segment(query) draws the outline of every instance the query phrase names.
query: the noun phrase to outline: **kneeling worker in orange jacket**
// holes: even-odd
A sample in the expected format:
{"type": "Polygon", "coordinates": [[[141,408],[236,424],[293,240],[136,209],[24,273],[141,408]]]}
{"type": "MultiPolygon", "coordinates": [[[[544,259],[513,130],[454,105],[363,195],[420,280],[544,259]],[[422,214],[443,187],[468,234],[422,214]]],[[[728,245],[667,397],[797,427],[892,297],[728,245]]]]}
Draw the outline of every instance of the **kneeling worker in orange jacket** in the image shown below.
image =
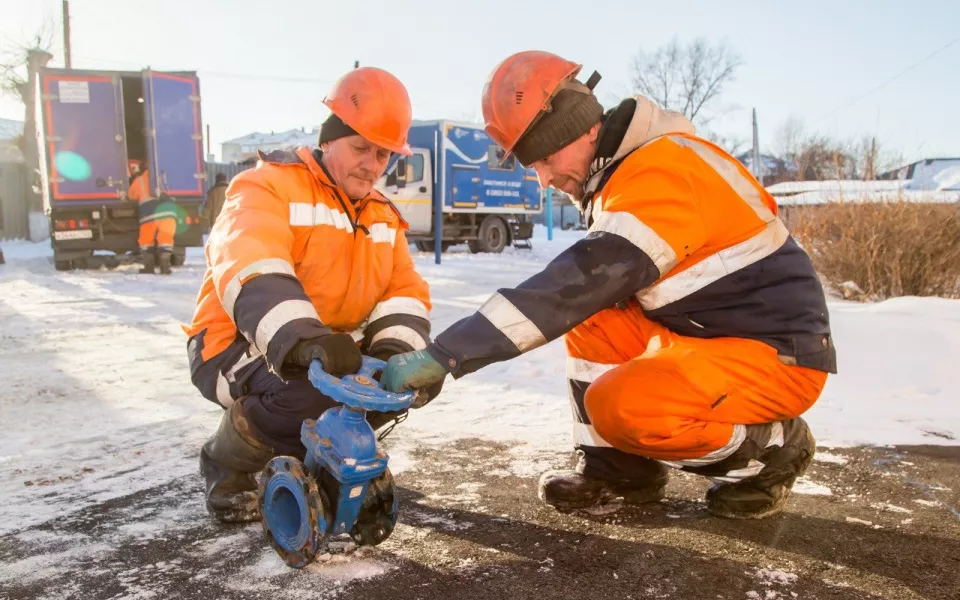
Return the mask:
{"type": "MultiPolygon", "coordinates": [[[[429,293],[427,284],[415,270],[404,232],[407,226],[393,205],[373,188],[393,153],[411,155],[407,137],[412,112],[406,88],[393,75],[376,68],[359,68],[342,77],[323,101],[332,113],[320,129],[319,148],[261,154],[256,168],[239,174],[229,186],[223,208],[210,233],[206,249],[207,267],[189,337],[188,349],[192,380],[205,397],[227,408],[216,434],[202,446],[200,463],[206,482],[206,506],[213,516],[227,523],[259,519],[255,476],[274,455],[304,456],[300,435],[303,419],[316,418],[336,403],[316,390],[306,378],[306,370],[314,359],[320,359],[326,371],[339,377],[359,370],[363,353],[384,359],[401,352],[423,349],[429,341],[429,293]]],[[[368,419],[375,429],[400,415],[370,412],[368,419]]],[[[368,496],[372,502],[392,502],[372,484],[368,496]]]]}
{"type": "Polygon", "coordinates": [[[564,335],[569,356],[567,368],[578,463],[576,470],[545,472],[540,481],[540,498],[560,509],[585,508],[619,496],[630,502],[656,501],[663,496],[668,466],[708,476],[715,482],[706,496],[712,513],[730,518],[758,518],[781,511],[795,480],[811,462],[816,443],[801,415],[816,401],[836,363],[824,293],[810,261],[779,221],[775,201],[735,158],[695,134],[693,125],[680,114],[664,111],[643,97],[628,99],[605,113],[593,93],[598,74],[581,84],[576,78],[581,66],[549,53],[531,51],[512,55],[495,68],[482,93],[487,132],[522,163],[536,169],[542,186],[555,186],[577,199],[589,222],[590,233],[517,288],[499,290],[474,314],[441,333],[424,351],[392,357],[381,380],[393,390],[419,388],[517,356],[564,335]]]}

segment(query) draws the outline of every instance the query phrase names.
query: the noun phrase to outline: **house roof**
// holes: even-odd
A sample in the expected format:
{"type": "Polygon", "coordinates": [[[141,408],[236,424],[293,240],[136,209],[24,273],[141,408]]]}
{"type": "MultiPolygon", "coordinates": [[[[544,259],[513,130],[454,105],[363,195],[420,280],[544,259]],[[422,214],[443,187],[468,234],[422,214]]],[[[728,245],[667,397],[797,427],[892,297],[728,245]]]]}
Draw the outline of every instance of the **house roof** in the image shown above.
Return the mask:
{"type": "Polygon", "coordinates": [[[771,193],[779,206],[816,205],[837,202],[894,202],[898,201],[928,203],[954,203],[960,201],[960,190],[952,191],[945,189],[913,189],[908,186],[912,181],[896,180],[866,181],[829,180],[822,181],[783,182],[768,187],[767,191],[771,193]]]}
{"type": "Polygon", "coordinates": [[[292,146],[297,145],[313,145],[316,141],[320,128],[316,127],[311,130],[295,129],[279,132],[261,133],[263,132],[255,132],[230,140],[223,142],[223,144],[248,145],[254,146],[259,145],[288,144],[292,146]]]}
{"type": "Polygon", "coordinates": [[[19,136],[23,134],[24,126],[24,122],[5,118],[0,118],[0,141],[7,141],[16,139],[19,136]]]}

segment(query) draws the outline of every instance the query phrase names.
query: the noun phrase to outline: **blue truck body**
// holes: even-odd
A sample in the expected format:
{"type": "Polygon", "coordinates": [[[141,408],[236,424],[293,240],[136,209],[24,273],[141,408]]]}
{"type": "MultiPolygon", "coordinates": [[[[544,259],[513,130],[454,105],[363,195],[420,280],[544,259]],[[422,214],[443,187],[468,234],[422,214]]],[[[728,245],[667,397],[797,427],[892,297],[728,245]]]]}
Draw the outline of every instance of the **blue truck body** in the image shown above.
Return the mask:
{"type": "Polygon", "coordinates": [[[431,250],[434,246],[435,233],[433,229],[435,210],[440,204],[443,221],[443,247],[467,241],[472,251],[500,252],[509,243],[528,245],[533,230],[527,216],[541,213],[543,205],[542,194],[535,172],[520,165],[513,156],[501,165],[503,150],[491,139],[482,126],[443,120],[433,121],[414,121],[407,138],[414,154],[404,159],[395,156],[377,187],[394,202],[411,227],[407,237],[422,250],[431,250]]]}
{"type": "Polygon", "coordinates": [[[199,80],[194,72],[118,71],[95,71],[64,69],[46,69],[40,72],[38,113],[41,181],[45,210],[50,220],[51,239],[58,269],[84,265],[94,258],[96,251],[107,250],[122,255],[138,251],[138,204],[127,199],[129,184],[127,159],[141,160],[149,171],[151,195],[168,198],[176,206],[178,221],[174,262],[180,262],[186,246],[202,246],[203,226],[199,213],[205,194],[205,171],[202,141],[199,80]]]}

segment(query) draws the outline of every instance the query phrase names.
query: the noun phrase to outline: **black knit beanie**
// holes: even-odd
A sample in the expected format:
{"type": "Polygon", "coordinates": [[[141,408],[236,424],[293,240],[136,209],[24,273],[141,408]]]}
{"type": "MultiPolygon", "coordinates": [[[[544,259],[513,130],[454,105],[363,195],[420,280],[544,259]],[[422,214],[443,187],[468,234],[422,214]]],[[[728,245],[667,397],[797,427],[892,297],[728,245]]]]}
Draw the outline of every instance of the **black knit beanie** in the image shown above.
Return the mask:
{"type": "Polygon", "coordinates": [[[319,136],[318,145],[341,138],[359,134],[345,123],[335,114],[331,113],[330,115],[321,126],[319,136]]]}
{"type": "Polygon", "coordinates": [[[553,154],[588,132],[593,126],[601,121],[604,111],[596,97],[591,93],[573,89],[563,89],[553,98],[551,110],[543,115],[520,139],[513,150],[520,163],[528,167],[534,163],[553,154]]]}

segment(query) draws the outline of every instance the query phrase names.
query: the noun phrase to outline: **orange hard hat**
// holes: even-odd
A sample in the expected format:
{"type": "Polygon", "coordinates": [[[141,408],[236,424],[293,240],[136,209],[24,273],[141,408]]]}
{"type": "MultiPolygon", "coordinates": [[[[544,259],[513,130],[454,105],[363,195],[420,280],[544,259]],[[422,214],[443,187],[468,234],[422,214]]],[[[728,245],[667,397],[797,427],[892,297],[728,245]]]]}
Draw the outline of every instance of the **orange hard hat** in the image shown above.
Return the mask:
{"type": "Polygon", "coordinates": [[[407,142],[408,131],[412,120],[412,108],[406,88],[395,76],[381,69],[370,67],[362,67],[349,72],[338,80],[322,102],[347,125],[367,140],[389,150],[411,156],[412,152],[407,142]]]}
{"type": "Polygon", "coordinates": [[[482,91],[482,110],[487,132],[495,142],[505,149],[504,159],[509,155],[520,139],[538,119],[541,115],[550,110],[550,102],[566,82],[576,77],[583,66],[551,53],[543,51],[524,51],[512,55],[497,65],[490,74],[482,91]]]}

